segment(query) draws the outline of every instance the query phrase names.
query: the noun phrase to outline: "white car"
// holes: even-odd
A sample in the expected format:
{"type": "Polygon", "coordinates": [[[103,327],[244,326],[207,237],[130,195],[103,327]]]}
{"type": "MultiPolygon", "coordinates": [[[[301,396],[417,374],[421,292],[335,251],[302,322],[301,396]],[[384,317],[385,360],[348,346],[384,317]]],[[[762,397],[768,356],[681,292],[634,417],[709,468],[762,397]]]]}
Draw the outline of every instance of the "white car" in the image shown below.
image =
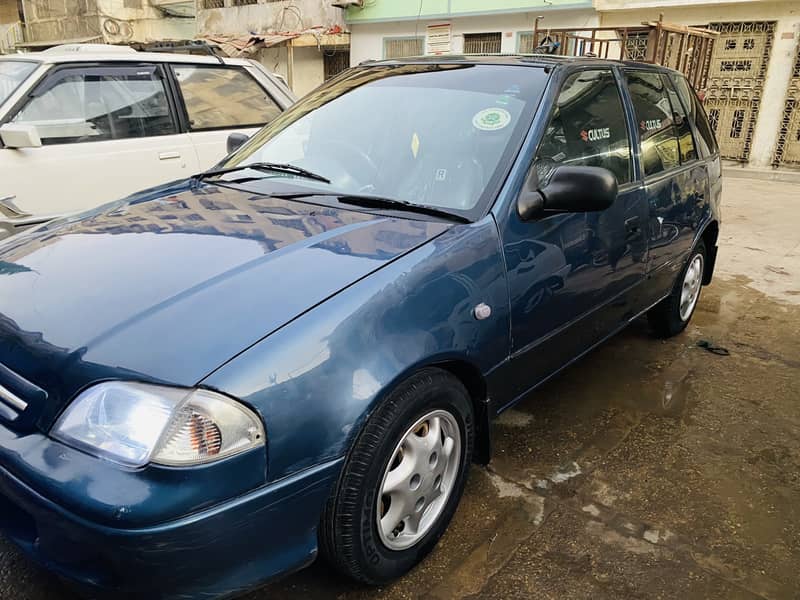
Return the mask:
{"type": "Polygon", "coordinates": [[[0,57],[0,238],[50,218],[89,209],[145,188],[192,175],[213,166],[228,153],[228,137],[233,132],[249,135],[278,115],[296,100],[285,84],[255,61],[194,55],[139,52],[127,47],[88,44],[60,46],[43,52],[0,57]]]}

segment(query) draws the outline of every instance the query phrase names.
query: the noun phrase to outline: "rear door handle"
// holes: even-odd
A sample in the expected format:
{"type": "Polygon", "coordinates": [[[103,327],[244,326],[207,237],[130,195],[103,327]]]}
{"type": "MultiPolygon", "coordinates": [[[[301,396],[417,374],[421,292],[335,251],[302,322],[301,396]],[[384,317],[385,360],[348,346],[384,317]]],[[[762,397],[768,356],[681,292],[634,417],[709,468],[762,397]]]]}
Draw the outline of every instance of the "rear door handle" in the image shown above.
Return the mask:
{"type": "Polygon", "coordinates": [[[177,151],[172,151],[168,152],[163,152],[159,153],[159,160],[166,160],[180,158],[180,153],[177,151]]]}

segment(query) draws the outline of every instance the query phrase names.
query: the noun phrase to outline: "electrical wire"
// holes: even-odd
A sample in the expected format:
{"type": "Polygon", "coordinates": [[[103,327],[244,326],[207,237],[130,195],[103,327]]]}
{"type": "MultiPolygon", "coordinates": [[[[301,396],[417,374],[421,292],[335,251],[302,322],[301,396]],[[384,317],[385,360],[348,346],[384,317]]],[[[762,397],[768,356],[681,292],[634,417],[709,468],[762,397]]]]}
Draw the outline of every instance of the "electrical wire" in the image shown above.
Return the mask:
{"type": "Polygon", "coordinates": [[[422,10],[424,0],[420,0],[419,5],[417,17],[415,23],[415,35],[414,33],[415,40],[418,36],[418,28],[422,10]]]}

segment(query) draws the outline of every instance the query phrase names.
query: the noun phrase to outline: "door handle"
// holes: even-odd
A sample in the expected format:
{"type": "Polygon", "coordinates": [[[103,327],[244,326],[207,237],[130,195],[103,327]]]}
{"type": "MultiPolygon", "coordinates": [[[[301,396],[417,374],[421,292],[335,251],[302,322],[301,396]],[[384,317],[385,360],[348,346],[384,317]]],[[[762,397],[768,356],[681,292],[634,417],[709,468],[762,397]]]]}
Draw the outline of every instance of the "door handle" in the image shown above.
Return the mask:
{"type": "Polygon", "coordinates": [[[159,160],[166,160],[180,158],[180,153],[177,151],[171,151],[167,152],[163,152],[159,153],[158,158],[159,156],[159,160]]]}

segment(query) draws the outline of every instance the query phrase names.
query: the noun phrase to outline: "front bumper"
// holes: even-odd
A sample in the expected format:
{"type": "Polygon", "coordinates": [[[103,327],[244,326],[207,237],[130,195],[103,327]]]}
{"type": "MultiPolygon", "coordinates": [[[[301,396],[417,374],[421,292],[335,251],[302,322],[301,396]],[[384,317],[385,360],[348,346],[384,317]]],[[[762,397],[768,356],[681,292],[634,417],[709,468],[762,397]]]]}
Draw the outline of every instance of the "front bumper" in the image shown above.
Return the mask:
{"type": "Polygon", "coordinates": [[[316,529],[321,511],[341,467],[341,458],[304,471],[202,511],[150,527],[119,528],[91,521],[70,511],[42,495],[0,464],[0,531],[18,545],[26,554],[52,572],[73,582],[92,596],[104,596],[106,592],[116,598],[212,598],[238,594],[279,575],[301,568],[313,560],[317,549],[316,529]]]}

